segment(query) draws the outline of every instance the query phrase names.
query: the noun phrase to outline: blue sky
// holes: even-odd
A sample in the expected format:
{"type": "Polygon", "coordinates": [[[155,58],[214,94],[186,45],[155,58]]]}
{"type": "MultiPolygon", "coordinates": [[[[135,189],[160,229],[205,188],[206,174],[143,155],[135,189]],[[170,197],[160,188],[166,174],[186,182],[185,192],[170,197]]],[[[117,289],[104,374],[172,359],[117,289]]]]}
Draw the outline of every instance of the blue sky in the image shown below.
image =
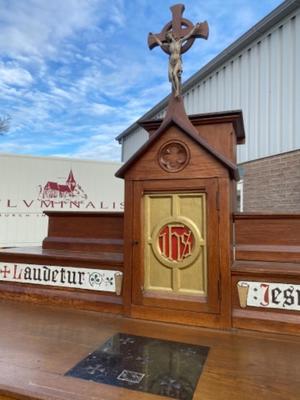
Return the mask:
{"type": "MultiPolygon", "coordinates": [[[[120,161],[120,147],[114,138],[169,93],[170,88],[167,77],[167,57],[158,47],[149,52],[147,45],[148,32],[158,32],[171,18],[170,7],[175,1],[125,0],[0,0],[0,115],[10,114],[11,118],[11,130],[0,138],[0,152],[7,153],[70,157],[120,161]]],[[[197,40],[189,52],[184,55],[184,81],[281,3],[281,0],[184,0],[186,8],[184,16],[194,23],[207,20],[210,28],[209,41],[197,40]]]]}

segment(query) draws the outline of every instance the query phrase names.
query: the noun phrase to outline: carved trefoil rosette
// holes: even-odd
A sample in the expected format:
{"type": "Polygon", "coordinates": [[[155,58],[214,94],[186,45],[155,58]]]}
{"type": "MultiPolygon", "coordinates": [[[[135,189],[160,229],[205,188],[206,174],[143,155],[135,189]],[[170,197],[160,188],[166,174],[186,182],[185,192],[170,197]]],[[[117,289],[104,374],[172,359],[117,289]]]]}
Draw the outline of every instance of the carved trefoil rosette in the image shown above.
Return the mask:
{"type": "Polygon", "coordinates": [[[162,193],[146,195],[144,204],[145,208],[145,270],[144,289],[152,291],[163,291],[167,293],[187,295],[205,295],[207,290],[206,266],[207,262],[206,233],[206,199],[204,193],[162,193]]]}
{"type": "Polygon", "coordinates": [[[161,168],[168,172],[178,172],[184,169],[187,165],[190,159],[190,153],[188,147],[182,142],[177,140],[175,141],[170,141],[164,144],[160,149],[158,155],[158,162],[161,168]]]}

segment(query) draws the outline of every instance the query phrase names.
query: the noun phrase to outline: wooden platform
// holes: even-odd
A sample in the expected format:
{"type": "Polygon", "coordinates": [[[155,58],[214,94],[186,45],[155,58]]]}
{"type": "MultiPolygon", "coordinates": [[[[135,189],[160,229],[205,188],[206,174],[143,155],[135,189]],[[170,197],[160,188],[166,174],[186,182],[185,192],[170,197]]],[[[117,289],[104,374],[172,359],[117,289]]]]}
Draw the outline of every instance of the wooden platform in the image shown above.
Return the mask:
{"type": "Polygon", "coordinates": [[[0,399],[19,399],[76,400],[163,399],[167,398],[68,377],[63,374],[114,334],[119,332],[202,345],[210,347],[210,352],[196,390],[194,399],[209,400],[246,400],[250,399],[275,400],[296,400],[300,398],[300,337],[250,332],[226,332],[135,320],[130,320],[120,316],[52,307],[0,300],[0,399]]]}

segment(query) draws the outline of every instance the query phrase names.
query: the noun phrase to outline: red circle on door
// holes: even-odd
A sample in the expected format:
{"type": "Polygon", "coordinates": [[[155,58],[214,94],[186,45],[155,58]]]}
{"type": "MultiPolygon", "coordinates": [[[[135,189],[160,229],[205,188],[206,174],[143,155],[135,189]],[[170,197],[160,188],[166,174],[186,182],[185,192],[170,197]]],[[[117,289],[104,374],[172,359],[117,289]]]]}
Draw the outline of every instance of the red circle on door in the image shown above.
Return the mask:
{"type": "Polygon", "coordinates": [[[195,239],[193,234],[190,228],[185,225],[181,223],[170,223],[163,226],[160,230],[158,234],[158,245],[161,255],[167,259],[174,262],[181,262],[192,255],[195,243],[195,239]]]}

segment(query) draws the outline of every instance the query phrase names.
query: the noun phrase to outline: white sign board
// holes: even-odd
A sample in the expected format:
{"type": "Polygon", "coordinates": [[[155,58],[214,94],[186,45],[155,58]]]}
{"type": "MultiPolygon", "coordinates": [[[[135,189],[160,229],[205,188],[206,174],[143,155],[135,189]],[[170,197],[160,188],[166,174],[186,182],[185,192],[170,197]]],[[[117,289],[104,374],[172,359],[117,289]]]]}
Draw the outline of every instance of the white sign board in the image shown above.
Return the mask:
{"type": "Polygon", "coordinates": [[[119,285],[120,278],[122,281],[122,272],[111,270],[102,270],[77,267],[24,264],[0,262],[0,282],[8,282],[32,284],[60,287],[74,288],[88,290],[112,292],[116,292],[116,284],[119,285]]]}
{"type": "Polygon", "coordinates": [[[247,306],[265,308],[270,308],[288,310],[300,311],[300,285],[296,284],[275,283],[246,281],[239,281],[237,284],[238,293],[241,307],[244,308],[247,306]]]}
{"type": "Polygon", "coordinates": [[[47,233],[48,220],[43,211],[98,211],[109,212],[124,211],[123,180],[113,176],[120,167],[121,163],[95,161],[48,157],[38,157],[0,154],[0,168],[2,172],[0,180],[0,247],[23,246],[40,246],[47,233]]]}

